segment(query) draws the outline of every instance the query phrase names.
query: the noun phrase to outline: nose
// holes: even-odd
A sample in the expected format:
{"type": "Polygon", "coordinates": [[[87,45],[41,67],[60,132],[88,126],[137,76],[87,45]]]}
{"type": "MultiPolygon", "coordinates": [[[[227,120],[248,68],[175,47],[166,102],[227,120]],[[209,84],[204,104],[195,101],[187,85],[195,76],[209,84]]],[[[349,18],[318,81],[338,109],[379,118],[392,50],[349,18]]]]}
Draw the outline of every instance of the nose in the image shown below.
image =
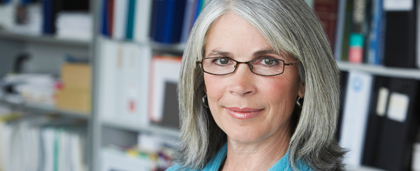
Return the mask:
{"type": "Polygon", "coordinates": [[[235,72],[231,74],[231,78],[229,84],[230,84],[228,90],[231,94],[239,96],[242,96],[254,94],[256,91],[255,81],[255,77],[256,75],[252,73],[248,65],[244,63],[240,64],[239,63],[235,72]]]}

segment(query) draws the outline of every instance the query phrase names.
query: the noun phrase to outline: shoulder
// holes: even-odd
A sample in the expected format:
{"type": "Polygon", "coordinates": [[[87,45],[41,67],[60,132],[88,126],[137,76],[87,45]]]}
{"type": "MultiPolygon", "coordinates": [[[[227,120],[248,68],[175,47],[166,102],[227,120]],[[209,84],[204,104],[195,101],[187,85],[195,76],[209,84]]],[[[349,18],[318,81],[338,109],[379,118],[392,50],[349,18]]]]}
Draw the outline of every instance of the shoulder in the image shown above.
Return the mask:
{"type": "Polygon", "coordinates": [[[312,169],[304,162],[300,160],[299,160],[296,165],[297,170],[302,171],[313,171],[313,169],[312,169]]]}

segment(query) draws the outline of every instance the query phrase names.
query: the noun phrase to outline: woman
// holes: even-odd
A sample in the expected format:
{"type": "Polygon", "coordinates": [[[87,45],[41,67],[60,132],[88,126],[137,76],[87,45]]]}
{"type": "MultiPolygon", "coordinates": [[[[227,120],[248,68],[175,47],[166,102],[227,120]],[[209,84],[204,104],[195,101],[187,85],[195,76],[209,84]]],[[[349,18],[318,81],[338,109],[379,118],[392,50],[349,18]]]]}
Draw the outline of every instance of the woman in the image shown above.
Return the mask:
{"type": "Polygon", "coordinates": [[[184,53],[180,76],[179,93],[181,125],[181,139],[178,160],[179,164],[167,170],[342,170],[342,157],[344,153],[334,139],[338,107],[339,91],[339,79],[338,70],[322,27],[310,7],[302,0],[212,0],[202,11],[193,28],[184,53]]]}

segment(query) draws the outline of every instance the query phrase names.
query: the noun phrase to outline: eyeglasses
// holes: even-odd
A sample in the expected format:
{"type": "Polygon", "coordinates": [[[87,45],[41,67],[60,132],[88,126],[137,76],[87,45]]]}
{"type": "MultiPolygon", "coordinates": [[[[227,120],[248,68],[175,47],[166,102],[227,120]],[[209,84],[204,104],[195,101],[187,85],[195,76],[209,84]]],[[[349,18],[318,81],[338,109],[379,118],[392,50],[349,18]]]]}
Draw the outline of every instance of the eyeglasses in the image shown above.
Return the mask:
{"type": "Polygon", "coordinates": [[[272,57],[264,57],[258,58],[245,62],[240,62],[235,60],[228,57],[208,57],[201,60],[203,61],[196,61],[197,64],[201,64],[201,69],[202,67],[203,72],[214,75],[227,75],[235,72],[239,64],[243,63],[248,65],[252,73],[263,76],[273,76],[282,74],[286,65],[293,65],[300,61],[289,62],[291,63],[285,63],[283,60],[272,57]]]}

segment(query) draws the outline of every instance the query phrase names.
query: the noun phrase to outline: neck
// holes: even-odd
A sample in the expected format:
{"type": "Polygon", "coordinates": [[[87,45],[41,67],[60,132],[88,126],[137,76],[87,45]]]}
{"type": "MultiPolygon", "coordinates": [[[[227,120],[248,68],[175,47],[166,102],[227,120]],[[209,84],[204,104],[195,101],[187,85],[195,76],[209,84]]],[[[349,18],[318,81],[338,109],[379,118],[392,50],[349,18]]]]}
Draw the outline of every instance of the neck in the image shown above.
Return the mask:
{"type": "Polygon", "coordinates": [[[245,143],[237,142],[233,140],[228,138],[228,145],[227,156],[222,171],[239,170],[268,170],[287,153],[288,147],[290,139],[290,135],[287,130],[277,135],[273,135],[268,138],[263,140],[259,142],[251,143],[245,143]]]}

